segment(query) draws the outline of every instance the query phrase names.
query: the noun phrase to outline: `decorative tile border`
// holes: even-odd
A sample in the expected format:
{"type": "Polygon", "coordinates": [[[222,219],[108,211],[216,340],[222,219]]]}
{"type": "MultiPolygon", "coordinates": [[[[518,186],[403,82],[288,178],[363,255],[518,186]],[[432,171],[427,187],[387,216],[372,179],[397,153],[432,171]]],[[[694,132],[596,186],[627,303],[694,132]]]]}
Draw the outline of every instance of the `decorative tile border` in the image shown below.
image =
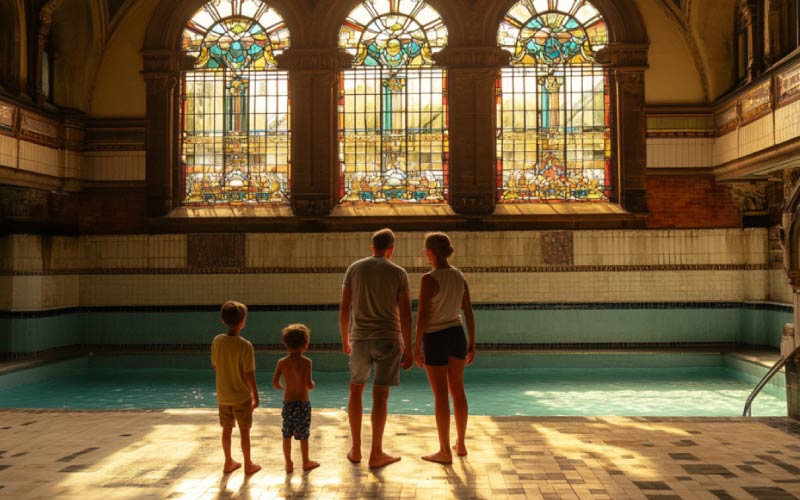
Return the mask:
{"type": "Polygon", "coordinates": [[[16,124],[17,107],[11,104],[0,101],[0,130],[10,132],[14,131],[16,124]]]}
{"type": "MultiPolygon", "coordinates": [[[[346,267],[269,267],[259,268],[203,266],[198,257],[195,268],[145,268],[71,269],[32,271],[16,271],[0,270],[0,276],[52,276],[75,275],[186,275],[209,274],[250,274],[254,275],[275,274],[344,274],[346,267]]],[[[642,265],[556,265],[530,266],[458,267],[463,273],[495,273],[512,274],[525,273],[622,272],[654,272],[697,271],[760,271],[778,269],[782,267],[767,263],[768,264],[664,264],[642,265]]],[[[430,267],[404,267],[409,274],[418,274],[429,272],[430,267]]],[[[564,247],[557,247],[549,257],[553,260],[570,258],[556,253],[564,247]]],[[[239,259],[235,254],[224,258],[239,259]]]]}
{"type": "Polygon", "coordinates": [[[777,75],[777,101],[779,108],[788,104],[800,98],[800,64],[796,64],[777,75]]]}
{"type": "Polygon", "coordinates": [[[768,114],[772,109],[771,89],[772,89],[771,81],[768,80],[758,85],[754,88],[743,95],[740,101],[740,108],[741,118],[740,125],[744,125],[768,114]]]}
{"type": "MultiPolygon", "coordinates": [[[[762,302],[594,302],[559,302],[548,303],[542,302],[530,303],[507,304],[473,303],[473,310],[654,310],[677,309],[738,309],[770,311],[792,313],[793,305],[762,302]]],[[[102,306],[76,307],[38,311],[0,311],[0,319],[33,319],[85,313],[131,313],[219,312],[219,306],[192,305],[190,306],[118,306],[106,307],[102,306]]],[[[248,311],[253,312],[273,312],[290,311],[294,312],[321,311],[338,312],[338,304],[318,304],[296,305],[291,304],[269,305],[248,304],[248,311]]],[[[416,300],[412,300],[412,308],[416,309],[416,300]]]]}

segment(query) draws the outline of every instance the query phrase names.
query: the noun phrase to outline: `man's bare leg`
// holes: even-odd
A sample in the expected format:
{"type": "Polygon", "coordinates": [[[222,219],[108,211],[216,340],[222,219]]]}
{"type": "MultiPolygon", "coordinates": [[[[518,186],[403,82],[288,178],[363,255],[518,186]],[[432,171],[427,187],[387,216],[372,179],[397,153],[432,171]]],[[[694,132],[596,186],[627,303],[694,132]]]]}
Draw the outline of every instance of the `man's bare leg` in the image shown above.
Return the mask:
{"type": "Polygon", "coordinates": [[[350,383],[350,390],[348,404],[348,416],[351,433],[352,443],[351,449],[347,454],[347,459],[354,463],[359,463],[361,460],[361,433],[363,410],[362,395],[363,397],[364,384],[358,384],[350,383]]]}
{"type": "Polygon", "coordinates": [[[400,461],[401,457],[389,455],[383,452],[382,443],[385,426],[388,412],[387,407],[390,387],[385,385],[373,385],[373,406],[371,415],[372,429],[372,444],[369,461],[370,468],[379,468],[400,461]]]}

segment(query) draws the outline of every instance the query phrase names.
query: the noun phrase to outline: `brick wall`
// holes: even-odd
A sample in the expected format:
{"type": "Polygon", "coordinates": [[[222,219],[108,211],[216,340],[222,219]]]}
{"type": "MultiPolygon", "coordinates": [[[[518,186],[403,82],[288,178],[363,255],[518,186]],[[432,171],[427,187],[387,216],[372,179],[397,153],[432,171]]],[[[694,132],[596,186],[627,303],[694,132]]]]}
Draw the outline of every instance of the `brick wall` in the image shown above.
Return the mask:
{"type": "Polygon", "coordinates": [[[648,218],[648,228],[707,228],[742,227],[742,214],[736,202],[725,185],[717,183],[711,174],[706,176],[665,176],[651,177],[647,179],[647,201],[650,214],[648,218]]]}

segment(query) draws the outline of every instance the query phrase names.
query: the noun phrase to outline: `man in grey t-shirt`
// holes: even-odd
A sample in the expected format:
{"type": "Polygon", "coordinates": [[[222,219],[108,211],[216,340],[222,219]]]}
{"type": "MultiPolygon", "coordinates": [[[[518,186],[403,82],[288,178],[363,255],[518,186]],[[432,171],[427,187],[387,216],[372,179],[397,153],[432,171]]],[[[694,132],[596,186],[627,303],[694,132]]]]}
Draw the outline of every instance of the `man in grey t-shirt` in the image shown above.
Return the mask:
{"type": "Polygon", "coordinates": [[[358,463],[361,459],[361,426],[363,410],[362,397],[364,388],[374,367],[372,422],[372,443],[369,461],[370,468],[378,468],[399,461],[400,457],[388,455],[382,449],[383,434],[387,417],[387,406],[390,387],[399,384],[399,368],[409,369],[413,362],[411,347],[411,310],[408,277],[404,269],[390,261],[394,250],[394,233],[389,229],[383,229],[372,234],[372,256],[354,262],[347,270],[344,277],[339,314],[339,321],[343,352],[350,356],[350,391],[348,405],[348,414],[352,439],[352,447],[347,456],[351,462],[358,463]]]}

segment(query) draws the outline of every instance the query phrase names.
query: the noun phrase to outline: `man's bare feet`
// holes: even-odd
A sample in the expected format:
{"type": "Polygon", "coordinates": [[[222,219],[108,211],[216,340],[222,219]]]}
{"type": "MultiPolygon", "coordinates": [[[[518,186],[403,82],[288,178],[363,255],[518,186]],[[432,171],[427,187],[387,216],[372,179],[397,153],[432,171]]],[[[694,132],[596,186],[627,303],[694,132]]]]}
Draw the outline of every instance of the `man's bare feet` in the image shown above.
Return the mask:
{"type": "Polygon", "coordinates": [[[246,464],[245,467],[244,471],[246,475],[250,475],[255,473],[261,470],[261,466],[260,465],[253,463],[249,463],[251,464],[246,464]]]}
{"type": "Polygon", "coordinates": [[[424,460],[441,464],[447,465],[452,463],[452,455],[439,451],[439,452],[421,457],[424,460]]]}
{"type": "Polygon", "coordinates": [[[227,474],[232,472],[240,467],[241,467],[241,463],[231,460],[232,461],[224,463],[223,473],[227,474]]]}
{"type": "Polygon", "coordinates": [[[369,467],[372,469],[378,469],[390,464],[401,461],[401,457],[397,456],[393,456],[383,453],[377,457],[371,455],[369,461],[369,467]]]}
{"type": "Polygon", "coordinates": [[[293,472],[293,463],[291,460],[286,462],[285,467],[286,472],[289,473],[293,472]]]}
{"type": "Polygon", "coordinates": [[[347,459],[351,462],[355,464],[357,464],[361,462],[361,456],[360,452],[356,453],[351,449],[347,454],[347,459]]]}
{"type": "Polygon", "coordinates": [[[453,451],[460,457],[467,456],[468,454],[465,444],[462,442],[457,442],[456,444],[452,446],[453,451]]]}
{"type": "Polygon", "coordinates": [[[303,471],[307,471],[311,470],[320,466],[319,462],[309,460],[303,464],[303,471]]]}

